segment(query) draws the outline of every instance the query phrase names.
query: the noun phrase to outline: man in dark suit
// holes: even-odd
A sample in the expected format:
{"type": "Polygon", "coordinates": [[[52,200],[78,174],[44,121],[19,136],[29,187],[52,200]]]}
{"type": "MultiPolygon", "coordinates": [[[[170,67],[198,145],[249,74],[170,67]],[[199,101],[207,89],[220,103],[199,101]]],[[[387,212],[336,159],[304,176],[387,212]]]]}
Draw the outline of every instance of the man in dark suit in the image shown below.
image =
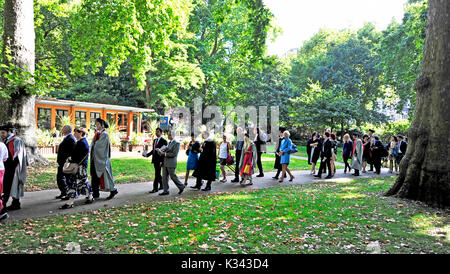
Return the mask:
{"type": "Polygon", "coordinates": [[[384,146],[381,141],[380,141],[378,136],[374,136],[373,146],[371,147],[372,153],[372,161],[375,168],[375,172],[376,174],[380,174],[381,170],[381,159],[383,156],[383,151],[385,150],[384,146]]]}
{"type": "Polygon", "coordinates": [[[69,198],[67,194],[68,189],[67,182],[70,176],[63,173],[63,167],[68,157],[70,157],[76,144],[76,140],[72,134],[72,129],[70,125],[65,125],[62,130],[62,134],[64,135],[62,142],[59,145],[57,155],[57,161],[58,165],[57,174],[57,184],[60,191],[60,195],[55,197],[57,199],[68,200],[69,198]]]}
{"type": "Polygon", "coordinates": [[[398,145],[397,143],[398,148],[398,152],[396,157],[396,161],[398,165],[399,165],[401,161],[406,153],[407,147],[407,143],[404,139],[402,135],[397,135],[398,141],[398,145]]]}
{"type": "Polygon", "coordinates": [[[321,161],[318,174],[313,176],[320,178],[321,178],[322,173],[326,165],[328,169],[328,176],[324,178],[327,179],[332,178],[331,173],[332,172],[331,167],[331,162],[330,162],[332,155],[331,148],[332,150],[332,145],[330,139],[329,141],[330,134],[329,132],[325,132],[323,136],[324,140],[323,141],[321,153],[321,161]]]}
{"type": "Polygon", "coordinates": [[[147,157],[152,156],[152,162],[154,166],[155,172],[155,178],[153,184],[153,189],[148,193],[155,193],[163,189],[162,182],[161,170],[164,160],[164,156],[159,154],[157,150],[164,146],[167,146],[167,142],[162,136],[162,130],[161,128],[157,128],[155,133],[157,138],[153,141],[152,151],[151,151],[145,156],[147,157]]]}

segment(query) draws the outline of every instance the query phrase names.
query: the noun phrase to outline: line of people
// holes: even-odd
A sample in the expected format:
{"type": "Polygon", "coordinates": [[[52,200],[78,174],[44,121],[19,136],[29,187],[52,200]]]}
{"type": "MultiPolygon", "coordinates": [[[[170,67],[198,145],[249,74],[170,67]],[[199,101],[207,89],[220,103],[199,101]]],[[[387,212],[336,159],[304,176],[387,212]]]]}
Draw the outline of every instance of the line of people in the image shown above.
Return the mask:
{"type": "MultiPolygon", "coordinates": [[[[389,163],[389,172],[392,173],[394,165],[396,173],[399,165],[406,152],[407,144],[402,135],[392,136],[391,141],[385,147],[378,136],[374,136],[375,131],[371,129],[360,139],[359,132],[353,132],[353,141],[348,133],[343,136],[342,150],[341,155],[345,166],[344,173],[350,172],[353,168],[354,172],[352,175],[359,176],[360,172],[365,173],[367,164],[371,165],[369,171],[375,171],[376,175],[381,173],[382,159],[388,159],[389,163]],[[349,159],[352,162],[349,164],[349,159]]],[[[321,136],[315,131],[307,142],[307,146],[308,162],[311,166],[311,174],[318,178],[328,169],[328,176],[324,179],[329,179],[333,177],[336,171],[335,163],[336,159],[338,143],[336,139],[336,135],[329,129],[321,136]],[[315,168],[319,157],[321,157],[319,171],[315,175],[315,168]]]]}
{"type": "MultiPolygon", "coordinates": [[[[222,135],[222,140],[218,145],[209,132],[205,131],[201,134],[203,142],[201,143],[195,139],[195,135],[191,133],[191,140],[187,146],[186,153],[188,157],[184,185],[186,188],[190,172],[193,171],[192,175],[196,180],[196,184],[190,187],[195,190],[210,191],[212,182],[219,178],[216,168],[216,164],[219,163],[219,170],[223,177],[219,181],[223,183],[227,182],[226,166],[234,166],[235,178],[230,181],[233,183],[240,183],[242,186],[253,185],[253,177],[258,166],[259,174],[255,177],[264,177],[262,166],[261,157],[266,150],[266,142],[267,138],[256,128],[254,132],[256,136],[253,142],[250,138],[249,134],[239,127],[236,131],[237,135],[236,152],[235,159],[231,156],[232,145],[227,139],[227,135],[222,135]],[[206,186],[202,188],[204,181],[206,181],[206,186]]],[[[149,193],[154,193],[163,190],[159,195],[166,195],[169,193],[163,188],[164,175],[161,177],[161,170],[165,157],[160,152],[166,150],[167,142],[162,136],[162,130],[158,127],[155,133],[156,137],[153,142],[152,151],[148,152],[144,151],[143,156],[147,157],[151,156],[155,171],[155,178],[153,188],[149,193]]],[[[288,168],[292,144],[292,142],[289,138],[289,132],[281,128],[280,135],[285,135],[285,137],[279,140],[276,157],[276,165],[279,166],[279,173],[283,172],[284,177],[286,172],[291,175],[290,182],[294,179],[288,168]]],[[[174,169],[170,176],[182,193],[182,186],[175,174],[174,169]]],[[[172,159],[176,164],[176,158],[172,159]]]]}
{"type": "MultiPolygon", "coordinates": [[[[195,139],[195,135],[191,133],[191,140],[186,151],[188,158],[184,184],[180,181],[176,174],[177,158],[181,145],[170,130],[167,134],[168,140],[162,138],[162,130],[158,128],[150,152],[144,151],[142,156],[151,157],[155,172],[152,193],[156,193],[162,190],[159,195],[169,195],[169,176],[179,190],[177,194],[182,194],[187,185],[189,174],[193,170],[192,176],[196,178],[196,182],[192,189],[206,191],[211,190],[211,183],[219,178],[216,169],[217,160],[223,177],[220,182],[227,183],[225,166],[235,165],[235,178],[230,182],[239,183],[243,186],[252,185],[256,167],[260,168],[257,177],[264,177],[260,155],[265,151],[266,138],[262,136],[259,130],[255,129],[256,136],[254,140],[241,128],[237,128],[236,159],[231,156],[232,145],[224,134],[221,142],[217,144],[207,131],[202,132],[202,144],[195,139]],[[205,180],[207,184],[202,188],[205,180]]],[[[54,198],[66,201],[59,209],[73,208],[75,199],[80,195],[86,195],[85,203],[90,204],[100,197],[100,191],[109,192],[108,200],[114,198],[118,193],[114,180],[111,163],[111,145],[107,131],[108,123],[99,117],[95,122],[96,131],[90,147],[86,139],[87,131],[82,127],[77,127],[73,130],[68,124],[61,129],[64,136],[59,146],[57,157],[58,166],[56,179],[60,194],[54,198]],[[91,185],[88,178],[88,165],[90,161],[91,185]],[[75,172],[70,171],[70,165],[75,165],[75,172]]],[[[26,178],[27,157],[24,142],[14,134],[14,127],[10,125],[1,125],[0,132],[4,142],[0,142],[0,193],[2,198],[0,202],[0,220],[8,218],[7,212],[20,209],[20,197],[23,197],[26,178]],[[10,196],[12,200],[11,206],[6,206],[10,196]]],[[[390,160],[390,173],[395,162],[395,170],[407,150],[407,143],[403,141],[403,135],[392,136],[391,141],[385,148],[377,136],[373,136],[374,131],[370,130],[361,140],[358,132],[352,133],[353,141],[348,133],[343,137],[342,156],[345,165],[344,173],[354,170],[352,175],[359,176],[361,170],[364,174],[367,163],[371,165],[371,172],[375,166],[375,173],[380,174],[381,158],[386,157],[390,160]]],[[[312,165],[311,174],[319,178],[328,169],[327,179],[332,178],[337,170],[335,166],[338,144],[335,135],[329,129],[321,136],[315,131],[307,143],[308,164],[312,165]],[[314,172],[319,156],[321,160],[318,173],[314,172]]],[[[288,167],[291,154],[297,151],[290,137],[290,132],[280,127],[274,167],[278,171],[273,178],[282,183],[288,173],[290,182],[295,178],[288,167]]]]}
{"type": "MultiPolygon", "coordinates": [[[[107,122],[99,118],[95,120],[96,132],[90,147],[86,139],[87,131],[82,127],[77,127],[72,131],[71,126],[66,125],[62,128],[63,139],[59,146],[57,157],[58,168],[56,174],[57,185],[60,193],[56,198],[66,202],[59,209],[74,208],[74,200],[80,195],[86,195],[86,204],[93,203],[95,199],[100,198],[100,191],[111,193],[106,199],[111,199],[118,194],[113,177],[111,162],[111,148],[109,136],[106,130],[109,126],[107,122]],[[88,161],[90,165],[91,185],[88,179],[88,161]],[[76,167],[67,171],[69,166],[76,167]]],[[[24,185],[27,179],[27,172],[28,160],[25,145],[22,139],[15,134],[15,129],[12,124],[0,125],[0,134],[3,140],[0,144],[0,194],[2,198],[0,202],[0,221],[8,218],[8,211],[21,210],[20,198],[24,196],[24,185]],[[9,198],[13,198],[11,205],[7,206],[9,198]]]]}
{"type": "Polygon", "coordinates": [[[63,139],[59,146],[57,157],[58,168],[57,177],[57,184],[61,194],[54,198],[59,199],[66,202],[59,209],[66,209],[74,207],[74,200],[80,195],[85,195],[86,199],[85,204],[90,204],[100,197],[100,191],[111,193],[105,200],[109,200],[118,194],[118,190],[116,189],[112,170],[111,159],[111,147],[109,135],[107,131],[109,124],[101,118],[97,118],[95,122],[96,130],[90,147],[86,139],[87,131],[84,127],[75,127],[72,135],[72,129],[70,125],[65,125],[62,130],[63,139]],[[69,174],[64,171],[64,167],[74,163],[79,167],[74,174],[69,174]],[[88,179],[88,157],[90,161],[90,167],[91,185],[88,179]]]}

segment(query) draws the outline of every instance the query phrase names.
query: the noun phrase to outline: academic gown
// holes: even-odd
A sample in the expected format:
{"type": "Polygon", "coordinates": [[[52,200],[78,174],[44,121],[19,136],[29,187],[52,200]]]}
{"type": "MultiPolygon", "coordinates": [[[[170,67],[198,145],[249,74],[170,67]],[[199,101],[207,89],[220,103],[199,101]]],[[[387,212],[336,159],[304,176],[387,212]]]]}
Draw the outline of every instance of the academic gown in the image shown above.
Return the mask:
{"type": "Polygon", "coordinates": [[[115,186],[112,169],[111,160],[111,152],[109,136],[107,132],[103,131],[104,132],[97,132],[95,136],[91,145],[91,155],[90,159],[91,165],[91,174],[92,172],[92,165],[94,165],[96,175],[99,179],[104,174],[103,180],[104,184],[100,183],[100,190],[108,192],[115,190],[115,186]],[[95,137],[99,135],[101,137],[95,137]]]}
{"type": "Polygon", "coordinates": [[[362,168],[363,147],[363,145],[361,139],[358,139],[354,141],[354,143],[352,153],[351,168],[357,170],[361,170],[362,168]]]}
{"type": "Polygon", "coordinates": [[[217,160],[216,143],[213,139],[206,139],[202,145],[202,151],[200,154],[198,164],[192,176],[204,180],[215,181],[216,177],[215,173],[216,169],[217,160]]]}
{"type": "MultiPolygon", "coordinates": [[[[244,165],[244,161],[246,154],[246,150],[247,150],[251,147],[252,147],[252,155],[251,172],[250,176],[251,175],[255,173],[255,167],[257,164],[257,152],[256,145],[253,143],[249,145],[249,147],[246,149],[245,150],[245,146],[243,149],[240,160],[239,170],[242,171],[244,165]]],[[[240,175],[243,176],[243,174],[240,175]]]]}
{"type": "Polygon", "coordinates": [[[24,141],[17,136],[14,136],[4,143],[8,149],[8,159],[5,163],[5,169],[4,184],[11,184],[11,188],[10,197],[15,199],[19,199],[24,196],[24,185],[27,179],[27,169],[28,161],[24,141]]]}

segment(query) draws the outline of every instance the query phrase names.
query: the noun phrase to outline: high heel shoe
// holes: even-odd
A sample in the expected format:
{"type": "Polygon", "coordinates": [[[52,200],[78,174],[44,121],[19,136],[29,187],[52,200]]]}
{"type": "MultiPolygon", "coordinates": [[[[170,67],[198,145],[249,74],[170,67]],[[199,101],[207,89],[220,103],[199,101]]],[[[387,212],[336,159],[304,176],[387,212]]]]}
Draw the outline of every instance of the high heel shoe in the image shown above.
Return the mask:
{"type": "Polygon", "coordinates": [[[294,181],[292,180],[296,177],[292,176],[289,181],[294,181]]]}

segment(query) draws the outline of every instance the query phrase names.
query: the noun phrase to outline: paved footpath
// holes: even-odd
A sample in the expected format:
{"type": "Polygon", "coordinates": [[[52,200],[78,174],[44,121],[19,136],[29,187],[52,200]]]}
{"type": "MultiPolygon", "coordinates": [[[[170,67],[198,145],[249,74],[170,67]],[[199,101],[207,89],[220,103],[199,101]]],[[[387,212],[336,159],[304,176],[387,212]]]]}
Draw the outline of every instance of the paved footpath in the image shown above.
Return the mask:
{"type": "MultiPolygon", "coordinates": [[[[240,191],[244,189],[262,189],[277,186],[296,185],[332,181],[337,182],[339,181],[344,182],[354,178],[383,177],[395,175],[395,174],[388,173],[388,169],[382,168],[381,175],[377,175],[372,172],[365,173],[358,177],[355,177],[348,173],[344,175],[343,170],[338,170],[333,179],[323,179],[326,175],[321,179],[317,179],[311,175],[309,170],[299,171],[293,171],[294,180],[289,182],[289,174],[282,184],[272,178],[276,172],[266,172],[265,177],[259,178],[253,178],[253,186],[242,186],[238,183],[230,183],[234,176],[227,176],[227,183],[222,183],[217,180],[213,182],[211,191],[200,191],[191,189],[190,186],[195,185],[195,178],[191,177],[188,181],[188,186],[182,194],[178,196],[178,190],[172,181],[169,179],[169,187],[170,195],[164,196],[160,196],[156,193],[150,194],[149,192],[152,188],[152,182],[121,184],[116,185],[119,192],[117,196],[111,200],[107,201],[109,192],[101,192],[100,197],[92,204],[84,205],[85,198],[82,196],[74,202],[74,208],[63,210],[58,209],[65,202],[55,198],[59,193],[58,189],[30,192],[26,192],[24,197],[21,200],[21,209],[16,211],[9,211],[10,216],[5,222],[12,222],[32,218],[70,214],[106,208],[111,208],[145,202],[156,201],[174,200],[181,198],[186,198],[216,193],[233,192],[240,191]]],[[[179,177],[183,183],[185,178],[179,177]]]]}

